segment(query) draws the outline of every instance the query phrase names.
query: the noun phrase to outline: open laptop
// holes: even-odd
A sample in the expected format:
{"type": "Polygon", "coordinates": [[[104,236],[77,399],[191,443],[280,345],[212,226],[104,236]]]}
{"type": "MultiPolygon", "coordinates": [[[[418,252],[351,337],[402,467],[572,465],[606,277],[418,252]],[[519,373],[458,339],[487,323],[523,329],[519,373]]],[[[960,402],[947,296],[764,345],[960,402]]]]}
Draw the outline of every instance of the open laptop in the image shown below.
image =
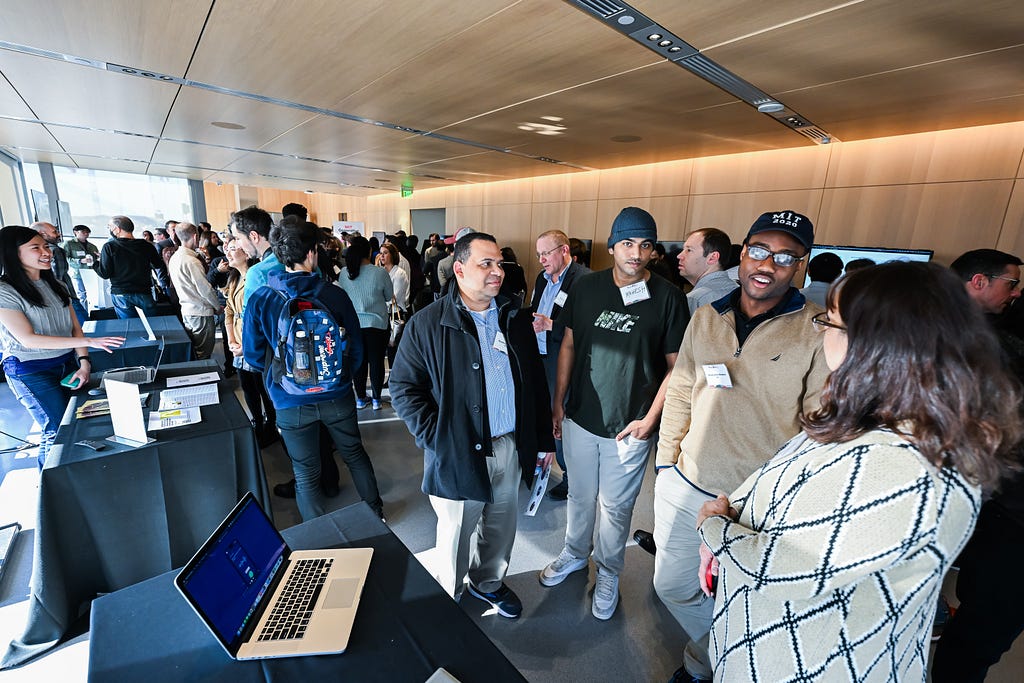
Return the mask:
{"type": "MultiPolygon", "coordinates": [[[[155,365],[148,366],[125,367],[108,370],[103,373],[103,381],[109,379],[136,384],[146,384],[155,381],[162,359],[165,347],[165,339],[161,336],[155,361],[155,365]]],[[[105,384],[101,383],[101,388],[105,388],[105,384]]]]}
{"type": "Polygon", "coordinates": [[[248,492],[195,555],[174,579],[175,585],[231,657],[235,659],[254,659],[340,653],[346,649],[373,552],[373,548],[291,551],[252,494],[248,492]]]}

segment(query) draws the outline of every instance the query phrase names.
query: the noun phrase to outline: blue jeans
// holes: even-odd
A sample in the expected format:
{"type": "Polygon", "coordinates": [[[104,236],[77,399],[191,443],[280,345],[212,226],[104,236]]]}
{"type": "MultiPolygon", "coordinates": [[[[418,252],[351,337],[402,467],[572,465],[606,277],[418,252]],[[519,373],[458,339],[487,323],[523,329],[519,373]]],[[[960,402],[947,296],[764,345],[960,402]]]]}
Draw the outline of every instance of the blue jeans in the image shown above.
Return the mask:
{"type": "Polygon", "coordinates": [[[296,499],[300,513],[304,521],[320,516],[326,513],[324,498],[320,488],[321,461],[320,456],[320,425],[324,424],[347,467],[359,495],[379,515],[382,510],[382,504],[373,467],[361,441],[353,395],[348,393],[339,398],[322,402],[292,407],[278,407],[277,412],[277,425],[291,460],[296,481],[296,499]]]}
{"type": "Polygon", "coordinates": [[[43,467],[50,447],[54,439],[70,398],[70,390],[60,385],[60,380],[77,369],[73,356],[69,356],[63,364],[46,370],[19,375],[7,374],[8,383],[14,395],[29,412],[41,429],[40,445],[38,450],[37,463],[40,471],[43,467]]]}
{"type": "Polygon", "coordinates": [[[148,317],[156,315],[156,305],[150,293],[145,293],[136,293],[112,294],[112,301],[116,314],[119,319],[135,318],[138,316],[133,307],[140,307],[148,317]]]}
{"type": "Polygon", "coordinates": [[[78,299],[72,298],[71,301],[71,305],[74,312],[79,321],[80,325],[83,325],[89,318],[86,309],[78,299]]]}

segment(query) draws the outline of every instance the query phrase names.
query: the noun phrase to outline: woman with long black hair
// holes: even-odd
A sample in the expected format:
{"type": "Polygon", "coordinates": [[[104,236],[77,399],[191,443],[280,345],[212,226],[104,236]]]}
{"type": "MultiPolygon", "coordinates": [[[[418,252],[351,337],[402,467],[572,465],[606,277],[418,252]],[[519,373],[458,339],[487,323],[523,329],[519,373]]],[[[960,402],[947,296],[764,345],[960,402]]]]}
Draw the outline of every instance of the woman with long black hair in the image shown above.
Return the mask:
{"type": "Polygon", "coordinates": [[[85,337],[70,306],[71,300],[67,290],[51,271],[52,256],[45,240],[35,231],[23,226],[6,226],[0,232],[0,348],[3,358],[3,368],[12,391],[41,427],[41,439],[37,457],[38,467],[42,468],[70,397],[70,390],[61,384],[61,379],[72,374],[72,382],[77,389],[89,383],[91,368],[90,347],[109,351],[125,342],[123,337],[85,337]]]}

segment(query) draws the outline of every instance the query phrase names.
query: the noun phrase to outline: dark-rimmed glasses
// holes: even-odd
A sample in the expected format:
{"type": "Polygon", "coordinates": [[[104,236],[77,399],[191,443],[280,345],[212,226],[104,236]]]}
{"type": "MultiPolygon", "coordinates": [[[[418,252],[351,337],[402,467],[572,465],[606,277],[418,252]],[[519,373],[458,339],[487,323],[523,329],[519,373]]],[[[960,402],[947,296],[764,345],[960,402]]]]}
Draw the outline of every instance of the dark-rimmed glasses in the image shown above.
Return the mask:
{"type": "Polygon", "coordinates": [[[781,267],[790,267],[803,260],[803,257],[797,257],[791,254],[783,252],[773,252],[763,246],[747,244],[747,254],[752,260],[759,261],[763,261],[771,256],[775,264],[781,267]]]}
{"type": "Polygon", "coordinates": [[[827,317],[827,312],[823,311],[810,318],[813,327],[816,332],[823,332],[829,328],[838,330],[846,333],[847,328],[839,324],[829,321],[827,317]]]}

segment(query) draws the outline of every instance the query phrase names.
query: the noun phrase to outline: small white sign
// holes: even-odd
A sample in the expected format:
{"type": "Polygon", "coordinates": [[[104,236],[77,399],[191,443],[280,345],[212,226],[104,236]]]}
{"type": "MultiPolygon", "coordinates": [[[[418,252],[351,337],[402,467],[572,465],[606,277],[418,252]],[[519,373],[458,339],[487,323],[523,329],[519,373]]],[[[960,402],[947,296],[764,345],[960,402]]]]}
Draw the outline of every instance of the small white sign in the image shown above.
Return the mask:
{"type": "Polygon", "coordinates": [[[619,288],[624,304],[627,306],[639,302],[650,299],[650,294],[645,280],[619,288]]]}
{"type": "Polygon", "coordinates": [[[166,383],[168,388],[187,386],[219,381],[220,377],[217,371],[206,373],[167,378],[166,383]]]}
{"type": "Polygon", "coordinates": [[[554,304],[563,308],[567,299],[567,293],[560,290],[556,295],[554,299],[554,304]]]}
{"type": "Polygon", "coordinates": [[[508,352],[505,338],[502,332],[498,330],[493,344],[493,348],[498,351],[507,355],[508,352]]]}
{"type": "Polygon", "coordinates": [[[707,383],[710,387],[719,388],[731,388],[733,387],[727,367],[723,364],[706,364],[702,366],[706,377],[707,383]]]}

